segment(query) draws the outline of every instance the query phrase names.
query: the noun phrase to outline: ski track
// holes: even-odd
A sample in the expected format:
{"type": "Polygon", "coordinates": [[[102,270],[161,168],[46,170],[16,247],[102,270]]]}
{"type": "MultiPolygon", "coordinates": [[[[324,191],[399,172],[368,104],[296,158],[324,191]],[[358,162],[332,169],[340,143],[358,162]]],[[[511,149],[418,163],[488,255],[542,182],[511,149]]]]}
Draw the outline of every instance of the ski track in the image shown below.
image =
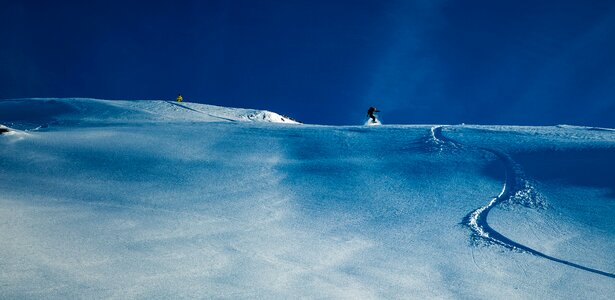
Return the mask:
{"type": "MultiPolygon", "coordinates": [[[[511,250],[524,252],[575,268],[612,278],[615,278],[615,274],[610,273],[584,266],[565,260],[551,256],[514,241],[501,234],[489,225],[487,219],[490,210],[519,191],[518,187],[520,182],[524,181],[523,174],[519,165],[513,161],[511,157],[504,153],[493,149],[478,147],[477,149],[492,153],[501,161],[505,169],[505,182],[500,194],[490,200],[488,204],[473,211],[464,217],[462,222],[472,230],[475,236],[494,244],[497,244],[511,250]]],[[[433,126],[431,129],[431,135],[435,143],[440,146],[440,151],[442,151],[445,145],[451,145],[457,148],[462,148],[464,145],[443,135],[442,130],[445,126],[433,126]]]]}
{"type": "Polygon", "coordinates": [[[232,122],[236,122],[236,120],[231,119],[218,116],[198,110],[194,109],[184,105],[180,104],[176,102],[170,101],[168,101],[166,102],[170,104],[176,106],[195,112],[202,114],[204,114],[214,118],[217,118],[223,120],[232,122]]]}

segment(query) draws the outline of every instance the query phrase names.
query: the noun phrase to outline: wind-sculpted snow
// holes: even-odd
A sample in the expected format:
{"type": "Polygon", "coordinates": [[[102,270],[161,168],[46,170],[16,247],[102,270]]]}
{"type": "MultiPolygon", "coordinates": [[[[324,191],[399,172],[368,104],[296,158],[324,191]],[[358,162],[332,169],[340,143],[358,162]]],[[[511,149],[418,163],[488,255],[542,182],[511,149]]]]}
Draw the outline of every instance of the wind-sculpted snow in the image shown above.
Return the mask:
{"type": "MultiPolygon", "coordinates": [[[[609,277],[615,278],[614,274],[591,268],[551,256],[514,241],[504,236],[490,226],[487,220],[490,210],[506,201],[513,205],[521,205],[532,208],[545,208],[546,204],[542,196],[535,189],[524,176],[522,168],[506,154],[496,150],[485,148],[480,148],[481,150],[489,152],[497,156],[504,166],[505,172],[505,181],[501,192],[485,205],[471,212],[463,219],[463,223],[470,227],[474,233],[474,237],[496,244],[503,246],[512,250],[519,250],[560,263],[583,270],[609,277]]],[[[460,145],[459,143],[445,136],[442,132],[443,126],[434,126],[431,131],[433,139],[439,144],[445,144],[460,145]]]]}
{"type": "Polygon", "coordinates": [[[185,102],[153,101],[111,101],[87,99],[35,99],[0,101],[0,121],[9,131],[0,135],[0,299],[158,299],[163,298],[234,299],[610,299],[615,292],[614,278],[585,270],[581,266],[610,273],[615,272],[611,251],[615,246],[614,136],[612,131],[551,127],[451,126],[439,131],[429,125],[340,126],[294,125],[272,122],[286,117],[261,110],[237,109],[185,102]],[[517,248],[518,252],[496,247],[476,247],[468,242],[468,227],[458,222],[476,210],[476,226],[492,239],[517,248]],[[507,165],[511,176],[503,193],[512,196],[487,206],[491,196],[501,192],[507,165]],[[553,261],[537,255],[525,255],[522,246],[553,256],[553,261]],[[509,159],[524,168],[514,169],[509,159]],[[565,262],[574,262],[580,266],[572,268],[565,262]],[[502,157],[481,148],[494,149],[502,157]]]}

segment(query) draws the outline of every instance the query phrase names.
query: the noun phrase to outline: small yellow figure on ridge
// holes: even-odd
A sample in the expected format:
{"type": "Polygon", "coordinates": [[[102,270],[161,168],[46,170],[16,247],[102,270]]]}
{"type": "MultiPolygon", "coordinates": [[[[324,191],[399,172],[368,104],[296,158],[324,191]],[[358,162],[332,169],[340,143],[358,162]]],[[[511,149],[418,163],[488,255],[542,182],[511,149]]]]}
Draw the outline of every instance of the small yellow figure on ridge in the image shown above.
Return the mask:
{"type": "Polygon", "coordinates": [[[182,98],[181,94],[178,94],[178,95],[176,99],[177,102],[182,102],[183,100],[183,96],[182,98]]]}

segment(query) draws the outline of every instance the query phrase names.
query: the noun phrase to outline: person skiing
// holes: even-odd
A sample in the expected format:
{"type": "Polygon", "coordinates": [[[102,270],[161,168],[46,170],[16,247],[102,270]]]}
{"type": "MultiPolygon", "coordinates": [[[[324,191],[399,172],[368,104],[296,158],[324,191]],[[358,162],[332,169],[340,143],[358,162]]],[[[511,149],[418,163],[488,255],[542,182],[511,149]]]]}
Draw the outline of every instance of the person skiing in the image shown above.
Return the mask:
{"type": "Polygon", "coordinates": [[[376,115],[375,117],[374,113],[379,112],[381,112],[374,107],[370,107],[368,110],[367,114],[369,118],[371,118],[375,124],[377,122],[376,119],[376,115]]]}
{"type": "Polygon", "coordinates": [[[178,94],[178,95],[176,99],[177,102],[182,102],[183,100],[183,96],[182,98],[181,94],[178,94]]]}

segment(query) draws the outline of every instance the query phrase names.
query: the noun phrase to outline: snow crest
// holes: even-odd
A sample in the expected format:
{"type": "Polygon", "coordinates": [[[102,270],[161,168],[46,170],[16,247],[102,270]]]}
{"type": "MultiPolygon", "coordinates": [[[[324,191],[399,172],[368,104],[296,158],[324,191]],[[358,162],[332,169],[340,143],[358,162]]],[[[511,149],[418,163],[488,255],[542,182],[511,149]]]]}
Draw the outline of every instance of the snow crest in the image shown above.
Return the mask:
{"type": "Polygon", "coordinates": [[[24,130],[35,130],[42,129],[54,124],[119,122],[126,123],[150,122],[251,122],[301,124],[291,118],[269,111],[261,110],[223,107],[198,103],[157,100],[106,100],[82,98],[33,98],[31,99],[11,99],[0,102],[0,121],[7,122],[9,126],[24,130]]]}

